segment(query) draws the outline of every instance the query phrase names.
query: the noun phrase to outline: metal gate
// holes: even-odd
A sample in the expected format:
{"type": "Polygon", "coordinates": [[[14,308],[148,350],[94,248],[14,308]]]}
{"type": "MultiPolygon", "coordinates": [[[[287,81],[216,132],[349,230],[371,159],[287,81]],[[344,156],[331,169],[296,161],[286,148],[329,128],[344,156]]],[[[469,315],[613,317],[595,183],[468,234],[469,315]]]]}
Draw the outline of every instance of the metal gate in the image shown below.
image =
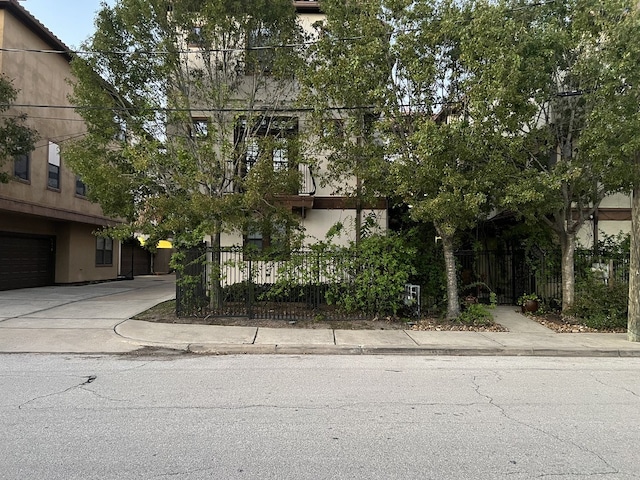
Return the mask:
{"type": "Polygon", "coordinates": [[[536,278],[526,260],[525,252],[521,250],[505,251],[481,251],[465,250],[456,252],[459,268],[461,284],[461,293],[476,296],[481,300],[488,301],[490,292],[495,292],[499,304],[513,305],[522,294],[536,292],[536,278]]]}

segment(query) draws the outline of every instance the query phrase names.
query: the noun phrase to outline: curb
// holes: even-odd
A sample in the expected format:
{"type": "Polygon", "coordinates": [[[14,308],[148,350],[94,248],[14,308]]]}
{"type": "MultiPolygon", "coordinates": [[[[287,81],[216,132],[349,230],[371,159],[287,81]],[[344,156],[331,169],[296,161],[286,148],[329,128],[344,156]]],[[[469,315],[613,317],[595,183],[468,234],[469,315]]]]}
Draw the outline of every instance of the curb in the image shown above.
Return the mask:
{"type": "Polygon", "coordinates": [[[423,356],[524,356],[547,357],[640,357],[640,350],[594,349],[577,349],[573,348],[561,349],[531,348],[484,348],[434,347],[346,346],[282,345],[257,345],[191,344],[186,350],[191,353],[202,355],[240,355],[249,354],[272,355],[386,355],[423,356]]]}

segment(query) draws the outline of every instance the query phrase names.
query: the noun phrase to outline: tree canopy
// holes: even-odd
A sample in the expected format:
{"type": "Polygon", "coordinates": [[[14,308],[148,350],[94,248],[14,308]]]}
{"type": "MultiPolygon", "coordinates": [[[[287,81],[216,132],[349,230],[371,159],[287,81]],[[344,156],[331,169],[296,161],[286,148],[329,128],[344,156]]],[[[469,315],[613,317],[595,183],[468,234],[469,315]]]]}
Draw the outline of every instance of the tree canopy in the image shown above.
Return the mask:
{"type": "Polygon", "coordinates": [[[267,169],[250,160],[274,155],[274,142],[286,141],[287,162],[295,164],[298,154],[283,122],[295,120],[288,109],[293,95],[291,78],[298,65],[302,33],[295,20],[295,12],[289,0],[168,2],[164,0],[119,0],[112,8],[104,4],[97,17],[95,34],[83,46],[89,53],[71,63],[75,77],[73,101],[88,125],[88,135],[64,149],[65,156],[89,186],[89,197],[101,203],[106,213],[127,219],[122,236],[137,231],[159,238],[189,235],[200,239],[205,235],[219,235],[221,231],[246,229],[250,223],[265,223],[278,216],[284,222],[293,222],[291,214],[263,192],[280,192],[299,180],[297,169],[267,169]]]}

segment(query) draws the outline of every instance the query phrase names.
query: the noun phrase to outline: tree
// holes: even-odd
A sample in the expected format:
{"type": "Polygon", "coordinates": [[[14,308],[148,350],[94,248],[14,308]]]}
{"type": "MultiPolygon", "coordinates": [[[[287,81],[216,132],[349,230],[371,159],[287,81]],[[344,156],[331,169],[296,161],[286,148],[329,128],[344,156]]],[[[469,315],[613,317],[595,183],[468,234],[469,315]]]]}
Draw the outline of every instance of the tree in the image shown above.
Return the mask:
{"type": "MultiPolygon", "coordinates": [[[[27,155],[34,149],[34,145],[37,138],[37,132],[26,125],[27,116],[25,114],[7,115],[12,103],[15,101],[18,93],[11,80],[4,76],[0,76],[0,111],[4,114],[0,123],[0,168],[6,160],[19,155],[27,155]]],[[[5,183],[10,179],[6,172],[0,171],[0,183],[5,183]]]]}
{"type": "Polygon", "coordinates": [[[640,48],[634,40],[640,30],[640,13],[636,2],[617,0],[607,4],[609,8],[594,10],[593,23],[609,25],[599,44],[600,64],[595,66],[592,74],[598,78],[597,86],[588,95],[593,107],[589,113],[588,127],[583,134],[582,148],[599,162],[607,162],[621,166],[620,184],[622,189],[632,189],[632,221],[628,305],[628,341],[640,341],[640,134],[640,88],[640,72],[637,64],[640,48]]]}
{"type": "Polygon", "coordinates": [[[89,127],[87,136],[63,149],[66,157],[88,186],[88,195],[102,205],[105,213],[126,219],[118,234],[124,237],[135,232],[148,234],[154,239],[184,236],[199,240],[209,235],[214,246],[219,244],[221,232],[244,231],[277,221],[295,227],[292,213],[277,202],[277,196],[298,184],[296,137],[296,110],[289,110],[295,94],[291,77],[298,65],[301,32],[290,0],[216,0],[170,2],[166,0],[120,0],[112,7],[103,5],[96,18],[96,32],[83,46],[88,53],[72,63],[75,79],[73,101],[89,127]],[[273,168],[277,160],[288,168],[273,168]]]}
{"type": "Polygon", "coordinates": [[[413,219],[422,222],[432,222],[442,242],[447,276],[447,318],[456,318],[460,313],[457,270],[454,252],[459,233],[476,225],[479,220],[486,217],[495,203],[495,194],[508,167],[504,153],[507,138],[494,128],[492,122],[483,120],[488,116],[485,93],[463,55],[464,47],[472,41],[468,35],[474,23],[470,19],[474,9],[455,1],[433,2],[412,2],[411,8],[401,2],[392,2],[393,22],[398,32],[393,42],[396,61],[394,72],[395,101],[386,113],[391,148],[395,153],[393,160],[397,191],[410,207],[413,219]]]}
{"type": "Polygon", "coordinates": [[[384,22],[381,2],[365,0],[326,0],[321,3],[327,19],[316,26],[317,39],[309,48],[306,62],[299,78],[301,85],[301,103],[312,110],[308,118],[310,138],[314,150],[326,159],[324,182],[332,185],[336,192],[352,198],[356,212],[355,223],[356,245],[360,240],[362,233],[362,213],[365,205],[375,202],[389,188],[385,156],[385,147],[380,134],[380,124],[383,107],[387,104],[393,64],[390,54],[391,27],[384,22]]]}
{"type": "MultiPolygon", "coordinates": [[[[563,311],[574,305],[575,289],[574,256],[577,233],[592,216],[602,200],[608,195],[623,190],[627,184],[628,166],[611,156],[596,155],[585,143],[587,133],[600,128],[592,122],[597,102],[594,95],[602,88],[602,72],[608,67],[601,48],[604,40],[613,32],[621,12],[629,2],[600,2],[589,0],[575,0],[567,2],[551,2],[540,5],[508,2],[505,8],[505,17],[501,22],[517,21],[526,27],[514,41],[519,61],[512,64],[512,73],[498,77],[497,81],[506,83],[514,76],[523,79],[521,99],[529,98],[539,111],[536,115],[524,116],[518,120],[523,142],[516,161],[522,172],[508,183],[501,203],[503,207],[513,209],[531,221],[541,222],[552,230],[558,238],[562,255],[562,285],[563,311]]],[[[499,123],[503,125],[512,117],[503,115],[499,123]]],[[[489,64],[496,59],[495,54],[484,62],[489,64]]],[[[500,101],[499,96],[487,101],[500,101]]],[[[599,135],[600,140],[606,142],[604,137],[599,135]]]]}
{"type": "MultiPolygon", "coordinates": [[[[628,183],[629,164],[610,155],[595,155],[584,141],[586,132],[595,130],[592,113],[596,107],[595,93],[601,89],[603,73],[609,68],[601,47],[615,30],[621,13],[629,9],[629,2],[598,2],[590,0],[536,3],[508,0],[497,2],[481,0],[465,2],[417,2],[411,11],[420,11],[420,23],[404,30],[419,33],[419,44],[409,37],[405,65],[415,61],[413,51],[421,53],[420,65],[434,65],[410,76],[424,82],[425,89],[418,96],[427,105],[434,105],[434,98],[449,106],[456,118],[455,129],[465,128],[466,134],[442,145],[438,139],[451,128],[428,127],[434,133],[425,144],[436,160],[442,161],[446,152],[455,152],[456,167],[450,162],[442,164],[461,177],[449,176],[446,170],[436,168],[432,173],[443,179],[436,196],[427,191],[422,192],[428,202],[442,195],[448,185],[455,185],[467,194],[448,201],[455,209],[442,209],[442,218],[448,222],[476,202],[485,202],[485,206],[511,210],[530,220],[547,226],[556,234],[562,253],[562,288],[564,309],[573,306],[575,288],[574,261],[577,234],[606,195],[623,190],[628,183]],[[465,160],[465,155],[478,154],[475,161],[465,160]],[[430,79],[424,72],[434,71],[430,79]]],[[[470,209],[459,228],[469,227],[474,216],[483,213],[481,209],[470,209]]],[[[424,202],[427,217],[434,217],[439,209],[424,202]]],[[[420,90],[410,81],[412,93],[420,90]]],[[[401,45],[406,41],[401,35],[397,44],[401,45]]],[[[450,224],[449,232],[457,230],[450,224]]]]}

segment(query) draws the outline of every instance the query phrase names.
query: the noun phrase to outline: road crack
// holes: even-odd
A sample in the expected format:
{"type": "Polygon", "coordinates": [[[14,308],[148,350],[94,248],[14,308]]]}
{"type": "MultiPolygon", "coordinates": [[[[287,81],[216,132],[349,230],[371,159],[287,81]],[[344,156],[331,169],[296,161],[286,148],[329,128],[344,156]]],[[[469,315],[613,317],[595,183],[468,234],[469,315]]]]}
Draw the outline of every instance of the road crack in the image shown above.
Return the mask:
{"type": "Polygon", "coordinates": [[[19,410],[31,403],[42,399],[52,397],[58,395],[62,395],[77,388],[81,388],[93,382],[98,377],[94,375],[89,375],[91,376],[86,376],[84,381],[78,384],[69,387],[63,390],[35,397],[17,406],[19,410]]]}
{"type": "Polygon", "coordinates": [[[595,373],[591,372],[590,374],[593,379],[598,383],[604,386],[621,390],[625,392],[629,393],[634,396],[640,398],[640,395],[634,391],[625,387],[617,385],[612,385],[608,383],[604,382],[604,381],[597,377],[595,373]]]}
{"type": "MultiPolygon", "coordinates": [[[[481,397],[486,399],[488,404],[497,409],[504,418],[549,437],[559,442],[568,444],[573,446],[579,450],[594,456],[609,470],[607,471],[587,473],[588,474],[581,473],[578,475],[611,475],[618,474],[621,472],[612,465],[600,454],[592,450],[569,439],[565,439],[558,435],[547,431],[542,428],[529,424],[509,415],[505,408],[495,402],[494,398],[487,394],[480,391],[482,387],[481,386],[476,375],[474,375],[472,381],[475,392],[481,397]]],[[[539,477],[567,475],[563,473],[554,473],[552,474],[541,474],[539,477]]],[[[494,372],[498,378],[500,377],[494,372]]],[[[574,475],[577,473],[571,473],[574,475]]]]}

